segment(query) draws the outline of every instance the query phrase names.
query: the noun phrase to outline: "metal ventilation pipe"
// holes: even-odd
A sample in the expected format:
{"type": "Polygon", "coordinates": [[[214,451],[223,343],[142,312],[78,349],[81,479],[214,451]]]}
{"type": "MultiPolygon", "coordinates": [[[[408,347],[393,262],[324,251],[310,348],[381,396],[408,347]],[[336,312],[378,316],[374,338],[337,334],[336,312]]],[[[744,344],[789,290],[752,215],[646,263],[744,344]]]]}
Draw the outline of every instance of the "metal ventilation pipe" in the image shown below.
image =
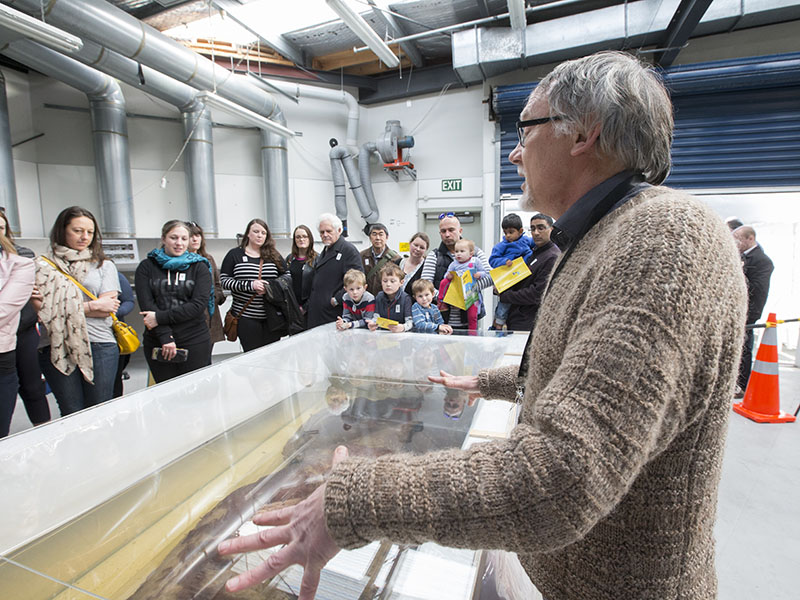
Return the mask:
{"type": "Polygon", "coordinates": [[[0,51],[7,56],[85,93],[89,100],[94,143],[95,165],[100,203],[100,221],[103,234],[113,237],[134,237],[135,233],[125,101],[118,83],[111,78],[76,61],[29,40],[19,39],[4,46],[0,51]]]}
{"type": "Polygon", "coordinates": [[[147,66],[141,66],[144,83],[140,80],[139,69],[140,65],[133,60],[122,56],[93,42],[86,40],[82,49],[70,55],[76,59],[151,95],[174,105],[181,111],[185,139],[189,139],[184,155],[184,165],[189,212],[190,218],[202,227],[206,236],[213,237],[218,236],[218,226],[215,193],[213,149],[213,128],[209,112],[201,101],[196,100],[197,90],[147,66]]]}
{"type": "MultiPolygon", "coordinates": [[[[59,0],[48,3],[45,12],[47,22],[104,46],[200,90],[210,90],[259,114],[285,125],[285,120],[274,97],[255,86],[245,77],[239,77],[201,56],[104,0],[59,0]]],[[[269,226],[277,232],[289,232],[288,209],[288,164],[281,158],[285,151],[277,147],[270,147],[269,138],[265,143],[266,162],[276,161],[277,165],[270,164],[268,170],[264,172],[265,186],[269,191],[266,201],[268,214],[286,215],[285,222],[273,222],[269,226]]],[[[39,0],[15,0],[14,5],[30,14],[39,13],[41,9],[39,0]]]]}
{"type": "Polygon", "coordinates": [[[369,225],[378,221],[378,213],[372,209],[363,188],[360,174],[355,164],[354,157],[346,147],[334,145],[335,140],[331,140],[332,147],[329,153],[334,184],[335,194],[335,203],[337,215],[340,219],[345,220],[347,216],[346,202],[344,200],[344,177],[342,170],[346,173],[353,194],[362,217],[369,225]]]}
{"type": "MultiPolygon", "coordinates": [[[[288,147],[286,138],[270,131],[262,130],[261,134],[262,144],[261,148],[263,183],[267,213],[267,220],[272,235],[277,238],[291,238],[291,223],[289,211],[288,172],[288,147]]],[[[287,124],[283,115],[279,110],[280,120],[273,116],[273,120],[283,125],[287,124]]]]}
{"type": "Polygon", "coordinates": [[[10,126],[5,81],[4,75],[0,71],[0,206],[5,207],[5,213],[13,236],[20,236],[20,224],[17,200],[15,176],[10,131],[10,126]]]}
{"type": "Polygon", "coordinates": [[[266,79],[249,72],[248,77],[258,86],[266,91],[274,89],[296,99],[303,98],[311,98],[334,102],[344,103],[348,111],[346,137],[346,145],[352,154],[356,155],[358,151],[359,109],[357,101],[353,95],[343,90],[337,90],[279,80],[266,79]]]}
{"type": "Polygon", "coordinates": [[[379,210],[375,198],[371,181],[370,166],[370,161],[371,155],[377,151],[377,145],[373,142],[367,142],[360,147],[358,165],[361,183],[363,187],[369,206],[374,216],[375,222],[380,221],[379,210]]]}
{"type": "Polygon", "coordinates": [[[182,113],[184,133],[188,141],[184,155],[184,166],[189,212],[193,220],[198,223],[209,237],[217,237],[219,233],[217,219],[213,150],[213,125],[210,112],[201,102],[196,108],[182,113]]]}

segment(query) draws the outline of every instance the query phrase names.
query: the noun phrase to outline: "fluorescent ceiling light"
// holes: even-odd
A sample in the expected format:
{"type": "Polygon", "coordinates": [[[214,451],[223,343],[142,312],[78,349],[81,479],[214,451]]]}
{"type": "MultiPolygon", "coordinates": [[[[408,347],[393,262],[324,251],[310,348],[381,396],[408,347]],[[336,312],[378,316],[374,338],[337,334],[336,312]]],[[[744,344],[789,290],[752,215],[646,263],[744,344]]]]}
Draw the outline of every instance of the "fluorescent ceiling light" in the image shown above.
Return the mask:
{"type": "Polygon", "coordinates": [[[84,46],[80,38],[0,3],[0,25],[8,29],[18,32],[31,39],[41,43],[51,48],[67,52],[73,52],[79,50],[84,46]]]}
{"type": "Polygon", "coordinates": [[[260,128],[269,130],[275,133],[289,137],[294,137],[296,133],[284,126],[277,123],[242,106],[228,100],[212,92],[204,91],[197,94],[196,98],[208,106],[214,108],[222,110],[228,113],[242,118],[248,122],[260,128]]]}
{"type": "Polygon", "coordinates": [[[400,62],[398,58],[361,16],[342,0],[326,0],[329,7],[338,14],[343,21],[388,67],[393,68],[398,66],[400,62]]]}

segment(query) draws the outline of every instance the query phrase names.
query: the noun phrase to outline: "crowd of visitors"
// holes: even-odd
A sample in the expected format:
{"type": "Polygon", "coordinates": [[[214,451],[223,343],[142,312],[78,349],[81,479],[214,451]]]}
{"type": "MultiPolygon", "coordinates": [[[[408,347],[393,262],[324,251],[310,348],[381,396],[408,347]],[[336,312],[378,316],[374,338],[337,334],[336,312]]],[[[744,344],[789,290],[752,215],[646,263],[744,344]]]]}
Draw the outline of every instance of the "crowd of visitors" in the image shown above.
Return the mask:
{"type": "MultiPolygon", "coordinates": [[[[362,328],[449,334],[455,329],[476,329],[480,301],[466,311],[437,309],[436,291],[446,278],[458,244],[468,244],[482,275],[489,270],[484,253],[462,237],[459,220],[449,212],[440,217],[441,246],[430,254],[430,238],[423,232],[414,233],[404,256],[388,246],[389,230],[382,222],[369,225],[370,246],[360,253],[344,237],[342,223],[334,214],[321,214],[314,229],[301,223],[293,230],[291,251],[285,258],[279,253],[267,222],[253,218],[246,226],[239,245],[226,254],[219,268],[207,248],[203,229],[197,223],[171,219],[162,228],[161,241],[135,269],[135,287],[104,254],[98,223],[92,212],[75,205],[60,212],[51,231],[49,251],[37,259],[31,250],[15,245],[6,215],[0,211],[0,232],[3,236],[2,277],[3,330],[16,332],[16,346],[12,335],[4,336],[1,371],[2,387],[0,434],[6,436],[18,393],[34,426],[50,420],[46,384],[53,393],[62,417],[121,395],[130,354],[120,352],[112,325],[112,314],[121,321],[134,310],[137,299],[144,326],[141,334],[144,356],[156,384],[210,364],[213,345],[227,338],[221,310],[227,288],[233,297],[226,321],[235,320],[236,338],[247,352],[307,328],[336,321],[338,329],[362,328]],[[35,268],[35,280],[29,289],[19,282],[25,266],[35,268]],[[11,299],[15,291],[25,296],[23,304],[11,299]],[[315,229],[323,248],[315,251],[315,229]]],[[[514,322],[524,330],[532,325],[518,319],[514,322]]],[[[492,283],[488,276],[479,282],[481,289],[492,283]]]]}
{"type": "MultiPolygon", "coordinates": [[[[531,330],[559,249],[550,238],[554,219],[539,213],[532,215],[528,237],[519,215],[507,214],[502,223],[504,235],[488,259],[481,249],[463,237],[459,217],[447,212],[439,216],[440,245],[430,252],[430,237],[419,231],[410,238],[405,257],[388,246],[389,229],[379,222],[369,225],[370,246],[360,253],[342,236],[342,223],[334,214],[321,214],[315,228],[323,247],[319,254],[315,249],[315,231],[303,223],[293,230],[291,252],[282,258],[266,221],[255,218],[247,224],[239,246],[227,252],[219,268],[207,248],[203,230],[197,223],[172,220],[163,225],[160,247],[151,250],[135,271],[135,290],[144,324],[143,349],[152,378],[157,383],[211,364],[212,345],[226,339],[221,311],[226,289],[231,291],[232,305],[226,318],[236,321],[236,334],[245,352],[270,344],[289,334],[334,321],[340,330],[358,327],[386,331],[449,334],[458,331],[474,333],[485,311],[479,292],[475,302],[464,309],[443,302],[450,283],[469,270],[476,292],[492,286],[491,267],[511,266],[513,260],[522,257],[531,274],[498,294],[498,305],[491,329],[531,330]]],[[[25,264],[36,256],[29,249],[15,245],[6,215],[0,211],[2,298],[3,332],[16,331],[16,343],[4,333],[1,360],[0,434],[6,436],[18,393],[34,426],[50,420],[45,381],[53,393],[62,417],[123,394],[123,376],[131,355],[119,352],[112,326],[111,312],[121,320],[134,309],[136,299],[128,280],[103,253],[97,221],[90,211],[76,206],[61,211],[50,233],[50,248],[35,263],[35,281],[20,306],[13,292],[28,289],[20,282],[25,264]]]]}

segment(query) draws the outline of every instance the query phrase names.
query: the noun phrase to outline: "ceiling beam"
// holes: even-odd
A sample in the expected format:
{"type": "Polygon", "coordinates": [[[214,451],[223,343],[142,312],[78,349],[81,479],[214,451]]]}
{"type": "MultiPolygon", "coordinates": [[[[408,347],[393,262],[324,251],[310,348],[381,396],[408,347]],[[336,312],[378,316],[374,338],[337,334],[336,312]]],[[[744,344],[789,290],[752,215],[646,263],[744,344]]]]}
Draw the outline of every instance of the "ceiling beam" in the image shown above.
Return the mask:
{"type": "Polygon", "coordinates": [[[486,0],[475,0],[479,11],[482,18],[488,17],[490,13],[489,12],[486,0]]]}
{"type": "MultiPolygon", "coordinates": [[[[386,71],[388,68],[370,49],[366,49],[362,52],[354,53],[352,49],[344,50],[327,54],[313,58],[312,63],[312,67],[319,70],[334,71],[343,67],[348,72],[355,72],[350,70],[355,68],[366,66],[368,70],[360,69],[360,74],[378,73],[386,71]]],[[[400,58],[402,67],[410,67],[411,63],[410,58],[403,54],[400,58]]],[[[398,44],[390,44],[389,47],[393,53],[397,53],[398,44]]]]}
{"type": "Polygon", "coordinates": [[[378,88],[373,92],[366,90],[360,90],[359,104],[366,105],[374,104],[388,101],[404,99],[413,96],[440,92],[447,83],[451,84],[451,88],[459,88],[464,86],[450,64],[416,70],[400,79],[396,72],[377,78],[378,88]]]}
{"type": "Polygon", "coordinates": [[[306,66],[306,59],[302,50],[287,40],[282,34],[269,31],[263,27],[264,21],[253,22],[242,15],[242,4],[234,0],[211,0],[212,4],[221,10],[225,11],[226,15],[249,32],[258,37],[260,41],[296,64],[306,66]]]}
{"type": "Polygon", "coordinates": [[[681,1],[667,28],[661,43],[662,49],[654,55],[654,63],[664,68],[672,64],[707,10],[713,0],[681,0],[681,1]]]}
{"type": "MultiPolygon", "coordinates": [[[[388,4],[383,0],[367,0],[372,7],[373,13],[379,21],[383,23],[395,38],[403,37],[409,34],[389,10],[388,4]]],[[[404,42],[399,45],[403,53],[410,58],[415,67],[419,68],[423,66],[424,62],[421,54],[417,46],[414,42],[404,42]]]]}

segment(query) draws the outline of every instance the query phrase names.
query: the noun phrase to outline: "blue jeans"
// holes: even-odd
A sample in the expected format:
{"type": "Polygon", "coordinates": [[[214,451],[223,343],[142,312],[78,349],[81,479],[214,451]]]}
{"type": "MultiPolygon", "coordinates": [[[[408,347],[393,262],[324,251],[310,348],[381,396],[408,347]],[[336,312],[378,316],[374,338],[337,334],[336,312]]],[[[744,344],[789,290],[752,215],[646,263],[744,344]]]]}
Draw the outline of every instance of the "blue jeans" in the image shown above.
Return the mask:
{"type": "Polygon", "coordinates": [[[498,302],[498,303],[495,309],[495,314],[494,318],[495,322],[499,325],[503,325],[506,323],[507,317],[511,307],[511,304],[502,302],[498,302]]]}
{"type": "Polygon", "coordinates": [[[103,343],[91,343],[93,362],[94,382],[90,383],[85,380],[80,370],[76,368],[70,375],[64,375],[50,362],[50,346],[39,349],[39,360],[42,371],[57,401],[62,418],[67,415],[98,404],[112,398],[114,382],[117,370],[119,351],[116,343],[105,342],[103,343]]]}

